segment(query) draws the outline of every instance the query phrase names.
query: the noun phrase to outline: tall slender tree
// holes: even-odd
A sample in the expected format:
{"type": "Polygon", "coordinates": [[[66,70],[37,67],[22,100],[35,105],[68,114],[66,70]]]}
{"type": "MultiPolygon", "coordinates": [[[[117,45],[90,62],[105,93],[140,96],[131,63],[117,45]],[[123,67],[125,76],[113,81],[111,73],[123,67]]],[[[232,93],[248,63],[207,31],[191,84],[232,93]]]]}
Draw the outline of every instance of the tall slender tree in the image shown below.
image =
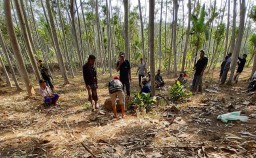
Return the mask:
{"type": "Polygon", "coordinates": [[[21,28],[22,33],[24,36],[26,46],[30,60],[31,63],[35,73],[37,80],[39,80],[41,78],[40,75],[36,62],[36,61],[33,50],[31,43],[32,39],[29,38],[29,33],[27,27],[30,27],[28,26],[27,26],[25,22],[24,18],[23,14],[24,15],[21,9],[21,6],[18,0],[13,1],[15,2],[15,6],[19,20],[19,21],[21,28]]]}
{"type": "Polygon", "coordinates": [[[140,22],[141,34],[142,50],[143,54],[142,52],[144,58],[145,58],[146,52],[145,53],[144,42],[144,29],[143,18],[142,13],[141,4],[140,0],[138,0],[139,11],[140,15],[140,22]]]}
{"type": "Polygon", "coordinates": [[[21,90],[21,89],[17,80],[16,75],[15,77],[15,72],[13,66],[13,64],[12,64],[8,54],[8,51],[4,42],[2,34],[2,31],[0,31],[0,46],[1,46],[6,58],[8,64],[10,68],[12,77],[13,79],[17,90],[21,90]]]}
{"type": "Polygon", "coordinates": [[[188,22],[186,34],[186,38],[184,47],[183,54],[182,65],[181,72],[184,72],[185,66],[185,64],[187,53],[188,44],[190,32],[190,27],[191,21],[190,23],[191,19],[191,0],[188,0],[188,22]]]}
{"type": "Polygon", "coordinates": [[[46,7],[48,12],[49,20],[49,25],[51,25],[52,30],[52,34],[56,50],[55,49],[56,54],[60,69],[62,75],[64,79],[64,84],[69,84],[68,76],[67,75],[64,64],[62,56],[60,49],[59,43],[58,41],[57,34],[55,26],[55,22],[54,22],[51,8],[50,1],[51,0],[46,0],[46,7]]]}
{"type": "Polygon", "coordinates": [[[123,0],[124,6],[124,28],[125,44],[125,54],[128,59],[130,59],[130,55],[129,51],[130,49],[129,34],[129,22],[128,20],[129,16],[128,18],[129,12],[129,5],[128,0],[123,0]]]}
{"type": "Polygon", "coordinates": [[[158,70],[159,69],[161,69],[161,66],[162,62],[161,64],[162,56],[162,40],[161,42],[162,36],[162,12],[163,4],[163,0],[161,0],[160,15],[159,31],[159,37],[158,50],[159,64],[158,70]]]}
{"type": "Polygon", "coordinates": [[[233,5],[233,22],[232,26],[233,24],[232,28],[232,32],[230,46],[230,52],[233,53],[234,53],[234,50],[236,38],[236,1],[238,0],[234,0],[233,5]]]}
{"type": "Polygon", "coordinates": [[[230,20],[230,0],[226,0],[228,1],[228,11],[227,20],[227,24],[225,36],[225,47],[224,49],[223,60],[228,52],[228,44],[229,34],[230,20]]]}
{"type": "Polygon", "coordinates": [[[4,73],[6,77],[6,81],[8,86],[12,87],[12,86],[8,72],[6,69],[4,62],[0,53],[0,60],[2,67],[4,71],[4,73]]]}
{"type": "Polygon", "coordinates": [[[237,41],[235,46],[233,55],[232,56],[232,60],[230,69],[231,71],[230,76],[228,82],[229,83],[231,83],[233,79],[234,74],[237,63],[237,61],[239,54],[242,42],[243,35],[244,33],[245,19],[246,11],[245,0],[240,0],[240,14],[239,31],[237,41]]]}
{"type": "Polygon", "coordinates": [[[9,0],[4,0],[4,7],[6,22],[8,34],[11,42],[12,48],[18,64],[19,66],[19,70],[21,75],[23,79],[29,96],[31,96],[34,94],[34,90],[30,81],[29,78],[24,62],[22,56],[20,49],[15,33],[13,24],[11,11],[10,2],[9,0]]]}
{"type": "Polygon", "coordinates": [[[177,47],[176,43],[177,29],[178,12],[178,0],[173,0],[174,10],[175,10],[174,12],[174,16],[173,31],[173,43],[172,48],[173,46],[174,61],[174,75],[176,78],[177,74],[177,47]]]}
{"type": "MultiPolygon", "coordinates": [[[[152,76],[154,76],[155,72],[155,66],[154,49],[154,12],[155,4],[155,0],[150,0],[149,3],[149,38],[148,45],[150,53],[150,72],[152,76]]],[[[154,77],[151,77],[151,84],[152,92],[152,96],[155,96],[155,79],[154,77]]]]}

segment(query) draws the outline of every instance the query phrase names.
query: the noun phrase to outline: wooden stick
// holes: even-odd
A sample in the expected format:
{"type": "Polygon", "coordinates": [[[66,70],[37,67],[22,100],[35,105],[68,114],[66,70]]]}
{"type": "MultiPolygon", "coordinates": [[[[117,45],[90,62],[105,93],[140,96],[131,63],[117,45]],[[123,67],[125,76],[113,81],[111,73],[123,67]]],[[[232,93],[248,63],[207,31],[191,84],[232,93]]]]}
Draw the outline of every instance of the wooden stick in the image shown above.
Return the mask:
{"type": "Polygon", "coordinates": [[[82,143],[81,142],[82,145],[85,149],[87,151],[91,154],[93,158],[97,158],[96,157],[90,150],[91,149],[89,149],[82,143]]]}

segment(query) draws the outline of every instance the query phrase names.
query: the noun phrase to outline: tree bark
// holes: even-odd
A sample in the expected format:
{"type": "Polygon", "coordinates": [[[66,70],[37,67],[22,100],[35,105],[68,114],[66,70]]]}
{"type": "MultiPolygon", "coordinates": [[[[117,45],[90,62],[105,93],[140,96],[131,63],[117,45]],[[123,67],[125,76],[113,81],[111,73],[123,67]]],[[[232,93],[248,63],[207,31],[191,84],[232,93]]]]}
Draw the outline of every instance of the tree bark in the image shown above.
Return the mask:
{"type": "Polygon", "coordinates": [[[128,0],[123,0],[124,6],[124,28],[125,44],[125,57],[126,55],[127,59],[130,59],[130,55],[129,51],[130,49],[129,34],[129,29],[128,24],[129,26],[128,19],[129,9],[127,8],[129,8],[128,4],[128,0]]]}
{"type": "Polygon", "coordinates": [[[145,58],[146,54],[144,46],[144,27],[142,17],[141,3],[140,0],[138,0],[139,9],[140,17],[140,22],[141,34],[142,46],[143,58],[145,58]]]}
{"type": "Polygon", "coordinates": [[[111,39],[112,41],[110,30],[110,16],[109,9],[108,0],[106,0],[106,4],[107,16],[107,34],[108,40],[107,38],[108,43],[107,47],[108,53],[108,61],[110,77],[112,77],[112,68],[111,53],[111,39]]]}
{"type": "MultiPolygon", "coordinates": [[[[254,54],[254,58],[252,70],[250,77],[251,79],[256,70],[256,51],[254,54]]],[[[254,48],[254,52],[256,49],[256,48],[254,48]]]]}
{"type": "Polygon", "coordinates": [[[19,84],[15,75],[15,70],[14,72],[13,66],[9,57],[7,49],[3,39],[2,33],[0,30],[0,44],[4,53],[6,57],[6,59],[10,68],[12,76],[13,79],[17,90],[21,90],[20,86],[19,85],[19,84]]]}
{"type": "Polygon", "coordinates": [[[28,56],[29,54],[30,61],[33,67],[36,77],[37,81],[38,80],[41,78],[40,75],[37,65],[37,63],[35,59],[33,49],[31,44],[32,39],[31,38],[30,40],[31,34],[29,38],[29,36],[28,27],[30,27],[26,25],[27,23],[28,25],[27,21],[26,24],[25,23],[25,20],[21,9],[21,5],[20,5],[18,0],[14,0],[15,6],[19,20],[21,28],[22,33],[24,36],[26,46],[28,51],[28,56]]]}
{"type": "Polygon", "coordinates": [[[155,96],[155,67],[154,50],[154,12],[155,4],[155,0],[150,0],[149,3],[149,40],[148,44],[150,55],[150,65],[151,81],[151,90],[152,96],[155,96]]]}
{"type": "Polygon", "coordinates": [[[158,52],[159,62],[159,66],[158,68],[160,71],[161,67],[162,53],[162,47],[160,46],[162,46],[161,42],[162,34],[162,12],[163,4],[163,0],[161,0],[160,16],[159,33],[159,41],[158,45],[159,43],[158,48],[158,52]]]}
{"type": "Polygon", "coordinates": [[[82,66],[84,62],[83,63],[81,52],[79,46],[79,44],[77,36],[75,23],[74,14],[75,14],[74,9],[74,0],[71,0],[70,3],[70,12],[71,16],[72,30],[74,38],[75,44],[75,46],[77,50],[79,60],[80,64],[80,66],[82,66]]]}
{"type": "Polygon", "coordinates": [[[57,34],[54,21],[53,18],[53,17],[50,4],[50,0],[46,0],[46,5],[48,13],[49,19],[49,23],[50,21],[49,25],[51,25],[52,30],[52,34],[54,41],[55,46],[56,48],[56,52],[55,50],[57,57],[57,58],[60,68],[61,73],[64,79],[64,84],[69,84],[69,82],[65,68],[62,56],[60,49],[58,40],[57,35],[57,34]]]}
{"type": "Polygon", "coordinates": [[[182,65],[181,72],[184,72],[185,68],[185,64],[187,52],[189,38],[190,30],[190,26],[191,12],[191,0],[188,0],[188,7],[189,11],[187,12],[189,12],[188,19],[188,25],[186,33],[186,39],[184,47],[183,54],[182,65]]]}
{"type": "Polygon", "coordinates": [[[10,2],[9,0],[4,0],[4,8],[6,21],[7,29],[11,43],[13,50],[15,56],[19,66],[19,70],[21,75],[23,79],[29,96],[31,96],[34,94],[34,90],[29,79],[29,78],[24,62],[21,54],[20,49],[15,33],[13,24],[11,11],[10,2]]]}
{"type": "Polygon", "coordinates": [[[176,38],[177,33],[176,31],[177,27],[178,13],[178,6],[179,8],[178,4],[178,0],[173,0],[174,8],[175,12],[174,13],[174,19],[173,34],[174,32],[173,37],[173,46],[174,62],[174,77],[178,76],[177,75],[177,53],[176,38]]]}
{"type": "Polygon", "coordinates": [[[234,50],[236,38],[236,0],[234,0],[233,5],[233,20],[232,33],[230,45],[230,51],[233,55],[234,54],[234,50]]]}
{"type": "Polygon", "coordinates": [[[237,40],[232,58],[231,67],[230,66],[231,73],[229,78],[228,83],[231,84],[233,79],[234,74],[237,63],[238,56],[240,51],[242,40],[244,32],[245,17],[246,11],[245,0],[241,0],[240,3],[240,16],[239,31],[237,40]]]}
{"type": "Polygon", "coordinates": [[[8,86],[12,87],[12,86],[9,75],[7,71],[2,58],[0,54],[0,61],[4,71],[4,73],[6,77],[6,81],[8,86]]]}

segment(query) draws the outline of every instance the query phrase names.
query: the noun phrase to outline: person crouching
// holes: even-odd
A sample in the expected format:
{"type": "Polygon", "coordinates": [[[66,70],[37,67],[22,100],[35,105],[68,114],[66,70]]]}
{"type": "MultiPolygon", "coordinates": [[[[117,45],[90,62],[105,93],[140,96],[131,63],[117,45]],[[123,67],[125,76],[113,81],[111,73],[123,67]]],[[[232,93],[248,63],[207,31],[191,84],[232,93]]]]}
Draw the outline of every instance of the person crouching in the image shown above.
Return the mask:
{"type": "Polygon", "coordinates": [[[40,80],[39,83],[40,87],[39,92],[44,98],[44,103],[47,105],[52,105],[50,104],[56,105],[59,98],[59,95],[57,93],[53,93],[50,87],[47,86],[45,81],[44,80],[40,80]]]}
{"type": "Polygon", "coordinates": [[[114,113],[114,117],[117,118],[117,114],[116,105],[117,98],[119,99],[119,103],[121,107],[122,119],[124,116],[124,109],[125,99],[125,95],[123,91],[123,86],[121,82],[117,76],[115,76],[114,79],[109,82],[109,86],[108,86],[111,99],[112,103],[113,113],[114,113]]]}

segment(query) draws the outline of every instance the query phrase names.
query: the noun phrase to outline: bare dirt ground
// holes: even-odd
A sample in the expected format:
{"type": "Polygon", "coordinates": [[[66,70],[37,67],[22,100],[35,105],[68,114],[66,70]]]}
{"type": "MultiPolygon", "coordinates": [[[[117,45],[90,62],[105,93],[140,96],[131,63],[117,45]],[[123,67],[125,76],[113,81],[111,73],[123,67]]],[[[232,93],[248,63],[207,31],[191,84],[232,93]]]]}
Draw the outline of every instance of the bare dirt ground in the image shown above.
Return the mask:
{"type": "MultiPolygon", "coordinates": [[[[55,76],[55,82],[56,90],[60,95],[59,106],[55,106],[48,108],[43,108],[41,97],[38,95],[27,99],[25,91],[19,92],[15,92],[15,88],[1,87],[0,92],[0,157],[6,158],[15,157],[44,157],[55,158],[59,157],[63,158],[82,157],[94,157],[82,146],[82,142],[96,157],[109,158],[127,157],[138,158],[155,158],[162,157],[166,158],[195,157],[214,157],[218,158],[227,157],[256,157],[256,118],[250,117],[248,122],[233,121],[228,123],[224,123],[217,119],[217,115],[226,113],[230,111],[242,111],[242,114],[248,116],[256,112],[256,94],[249,95],[244,91],[248,83],[247,80],[250,73],[250,69],[246,69],[243,73],[238,84],[231,86],[219,86],[217,81],[218,71],[205,76],[205,93],[191,96],[188,102],[175,105],[179,110],[178,114],[171,111],[171,105],[160,105],[145,116],[137,116],[127,113],[124,119],[116,120],[112,119],[112,113],[101,110],[97,112],[91,112],[90,106],[87,100],[87,93],[81,76],[77,75],[74,79],[70,79],[71,85],[62,86],[61,76],[55,76]]],[[[99,93],[100,103],[103,104],[108,95],[106,84],[108,80],[108,75],[100,75],[99,93]]],[[[132,93],[134,94],[139,90],[136,76],[134,74],[132,86],[132,93]]],[[[174,79],[164,76],[168,86],[174,84],[174,79]]],[[[163,95],[168,95],[168,91],[157,91],[163,95]]],[[[34,87],[37,91],[38,86],[34,87]]]]}

